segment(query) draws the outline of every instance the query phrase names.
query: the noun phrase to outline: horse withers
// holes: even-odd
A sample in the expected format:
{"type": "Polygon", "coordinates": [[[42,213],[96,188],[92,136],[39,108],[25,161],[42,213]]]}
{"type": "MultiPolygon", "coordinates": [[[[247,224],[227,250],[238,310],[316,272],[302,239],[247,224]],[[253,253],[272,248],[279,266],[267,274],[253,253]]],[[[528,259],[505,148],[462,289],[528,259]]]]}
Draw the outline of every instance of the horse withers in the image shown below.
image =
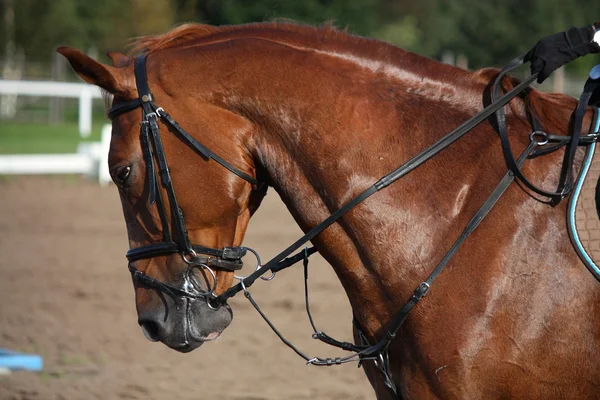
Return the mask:
{"type": "MultiPolygon", "coordinates": [[[[265,184],[274,187],[302,229],[307,232],[382,177],[482,109],[497,70],[487,69],[471,72],[445,65],[378,41],[355,37],[333,29],[274,23],[224,27],[186,24],[163,35],[138,39],[132,52],[143,51],[145,58],[109,53],[113,66],[98,63],[76,49],[61,47],[60,51],[83,79],[113,94],[113,131],[109,159],[110,172],[120,192],[131,248],[128,255],[134,280],[139,321],[146,336],[179,351],[189,351],[216,337],[232,322],[229,306],[212,302],[230,288],[245,248],[241,246],[248,221],[263,197],[265,184]]],[[[600,325],[595,319],[600,307],[600,289],[571,246],[565,224],[566,203],[551,207],[513,183],[487,217],[461,247],[425,299],[416,306],[387,349],[390,375],[399,396],[409,398],[594,398],[600,385],[600,325]]],[[[442,257],[506,173],[506,165],[494,125],[484,122],[418,169],[360,203],[311,241],[336,271],[349,298],[355,319],[355,337],[375,343],[385,334],[388,324],[442,257]]],[[[510,144],[519,155],[530,143],[532,114],[546,132],[568,136],[576,101],[567,96],[529,90],[505,107],[510,144]]],[[[556,152],[524,162],[523,173],[542,187],[550,187],[561,175],[562,154],[556,152]]],[[[363,365],[379,399],[392,396],[384,377],[372,362],[363,365]]],[[[590,108],[583,116],[583,126],[589,131],[594,113],[590,108]]],[[[509,78],[503,80],[504,90],[517,83],[509,78]]]]}

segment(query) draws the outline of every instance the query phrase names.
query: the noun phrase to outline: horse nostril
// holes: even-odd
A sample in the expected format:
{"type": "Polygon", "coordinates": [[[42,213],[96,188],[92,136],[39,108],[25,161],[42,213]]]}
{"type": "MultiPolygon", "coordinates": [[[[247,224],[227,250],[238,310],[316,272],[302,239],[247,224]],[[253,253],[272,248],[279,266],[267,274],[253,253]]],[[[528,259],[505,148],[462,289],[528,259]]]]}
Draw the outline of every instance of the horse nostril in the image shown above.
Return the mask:
{"type": "Polygon", "coordinates": [[[147,339],[153,342],[158,342],[161,338],[161,328],[157,322],[150,320],[141,320],[138,321],[144,335],[147,339]]]}

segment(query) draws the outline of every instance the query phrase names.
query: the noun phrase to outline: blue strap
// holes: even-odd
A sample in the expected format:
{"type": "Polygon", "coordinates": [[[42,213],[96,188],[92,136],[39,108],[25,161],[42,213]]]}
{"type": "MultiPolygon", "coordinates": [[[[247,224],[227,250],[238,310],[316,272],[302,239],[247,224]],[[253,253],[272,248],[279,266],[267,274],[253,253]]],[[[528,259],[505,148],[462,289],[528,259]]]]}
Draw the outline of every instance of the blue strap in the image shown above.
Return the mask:
{"type": "MultiPolygon", "coordinates": [[[[576,251],[588,269],[597,280],[600,281],[600,269],[594,262],[581,243],[575,224],[575,216],[576,206],[583,184],[588,173],[594,157],[596,142],[593,142],[588,146],[582,168],[578,178],[573,192],[571,201],[569,203],[567,217],[568,228],[570,236],[576,251]]],[[[593,125],[594,129],[594,133],[598,132],[600,128],[600,114],[597,108],[595,108],[595,121],[593,125]]]]}

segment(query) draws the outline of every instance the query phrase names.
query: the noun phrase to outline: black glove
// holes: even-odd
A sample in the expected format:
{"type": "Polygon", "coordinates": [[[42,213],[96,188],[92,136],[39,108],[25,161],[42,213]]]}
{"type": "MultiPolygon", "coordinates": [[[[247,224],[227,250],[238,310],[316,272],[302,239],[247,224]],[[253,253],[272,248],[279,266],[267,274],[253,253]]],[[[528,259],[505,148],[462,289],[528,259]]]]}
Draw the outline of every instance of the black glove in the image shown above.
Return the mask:
{"type": "Polygon", "coordinates": [[[592,40],[595,32],[593,24],[585,27],[579,28],[571,27],[567,31],[558,33],[542,38],[525,56],[524,60],[531,62],[531,73],[539,73],[537,81],[541,83],[556,69],[577,58],[592,52],[600,52],[600,46],[592,40]]]}

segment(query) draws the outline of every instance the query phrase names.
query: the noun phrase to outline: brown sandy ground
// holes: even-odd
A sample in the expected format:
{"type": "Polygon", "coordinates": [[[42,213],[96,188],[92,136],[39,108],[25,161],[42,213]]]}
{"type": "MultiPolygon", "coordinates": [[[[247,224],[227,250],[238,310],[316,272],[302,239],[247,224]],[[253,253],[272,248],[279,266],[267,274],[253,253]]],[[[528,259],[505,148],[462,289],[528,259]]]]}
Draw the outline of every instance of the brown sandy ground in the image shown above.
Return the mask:
{"type": "MultiPolygon", "coordinates": [[[[132,287],[124,256],[127,246],[125,226],[115,186],[103,188],[83,178],[69,177],[0,178],[0,347],[42,354],[46,366],[42,373],[16,372],[8,376],[0,376],[0,399],[217,399],[221,400],[262,399],[371,399],[374,395],[362,371],[353,364],[330,368],[308,367],[274,335],[243,296],[233,298],[234,322],[216,342],[208,343],[190,354],[179,354],[158,343],[151,343],[144,338],[137,324],[132,287]]],[[[311,355],[338,356],[342,353],[312,340],[303,302],[302,268],[299,266],[282,273],[270,282],[257,282],[252,291],[256,299],[281,330],[295,343],[311,355]]],[[[318,327],[333,336],[345,340],[351,340],[351,313],[345,294],[330,267],[318,256],[311,263],[311,286],[312,306],[318,327]]],[[[298,237],[301,233],[276,194],[271,192],[252,221],[245,244],[259,250],[263,258],[273,255],[298,237]]]]}

